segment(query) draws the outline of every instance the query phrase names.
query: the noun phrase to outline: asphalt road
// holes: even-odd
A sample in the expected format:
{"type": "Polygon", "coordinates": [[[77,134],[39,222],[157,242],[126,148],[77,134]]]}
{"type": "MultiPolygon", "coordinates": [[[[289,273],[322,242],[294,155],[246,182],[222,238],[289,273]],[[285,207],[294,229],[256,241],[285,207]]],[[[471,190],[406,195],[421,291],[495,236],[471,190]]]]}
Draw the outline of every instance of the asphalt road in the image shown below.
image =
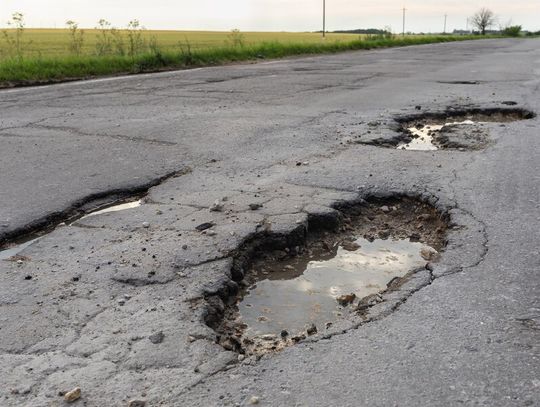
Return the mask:
{"type": "Polygon", "coordinates": [[[540,405],[539,333],[540,329],[539,278],[540,175],[539,118],[487,126],[491,143],[478,151],[407,151],[362,144],[365,139],[392,134],[392,120],[399,115],[443,110],[449,107],[508,107],[505,102],[540,113],[540,41],[504,39],[429,45],[98,80],[0,91],[0,241],[45,225],[53,213],[58,219],[98,197],[102,202],[155,185],[142,207],[88,218],[56,229],[23,251],[20,261],[0,261],[0,406],[64,406],[60,393],[78,386],[83,390],[79,406],[126,406],[131,399],[145,400],[148,406],[227,406],[257,404],[272,406],[515,406],[540,405]],[[270,223],[275,231],[287,233],[308,222],[308,216],[329,211],[336,204],[371,195],[411,194],[423,197],[450,214],[453,224],[447,249],[431,274],[433,280],[403,294],[398,307],[383,307],[375,320],[358,326],[348,325],[258,360],[242,360],[215,343],[215,333],[202,322],[207,309],[203,296],[222,290],[229,282],[232,253],[248,238],[259,232],[260,223],[270,223]],[[214,221],[213,234],[201,234],[194,226],[214,221]],[[224,212],[209,212],[209,206],[226,196],[224,212]],[[252,212],[248,204],[261,202],[264,207],[252,212]]]}

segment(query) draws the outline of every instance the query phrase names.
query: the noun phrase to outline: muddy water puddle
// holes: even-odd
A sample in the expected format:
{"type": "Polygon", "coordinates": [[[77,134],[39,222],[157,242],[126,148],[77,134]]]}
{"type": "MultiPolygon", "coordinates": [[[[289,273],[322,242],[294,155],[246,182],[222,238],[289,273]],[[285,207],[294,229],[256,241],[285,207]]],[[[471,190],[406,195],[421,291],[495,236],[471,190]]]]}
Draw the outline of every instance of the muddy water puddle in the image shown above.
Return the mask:
{"type": "Polygon", "coordinates": [[[289,247],[269,248],[264,241],[249,251],[249,259],[239,266],[245,273],[239,284],[241,288],[239,294],[225,300],[225,310],[220,306],[210,310],[207,322],[219,335],[219,341],[226,349],[248,354],[261,354],[281,349],[294,344],[316,333],[323,333],[341,320],[358,318],[365,310],[366,300],[381,293],[398,287],[417,271],[424,269],[428,262],[437,260],[445,244],[446,222],[444,217],[430,206],[411,198],[397,198],[383,201],[366,202],[360,205],[343,209],[341,222],[337,229],[312,231],[303,243],[289,247]],[[215,313],[221,313],[218,321],[215,313]]]}
{"type": "Polygon", "coordinates": [[[522,120],[532,119],[536,116],[533,112],[518,108],[495,108],[479,109],[465,110],[451,110],[439,113],[426,113],[422,115],[405,117],[398,120],[403,131],[403,137],[394,145],[397,149],[404,150],[431,151],[443,149],[474,150],[484,148],[489,144],[488,123],[498,123],[502,124],[522,120]]]}
{"type": "Polygon", "coordinates": [[[21,261],[26,258],[20,255],[24,250],[33,244],[49,234],[58,227],[65,226],[70,226],[78,220],[84,219],[106,213],[121,211],[138,207],[142,204],[144,200],[140,199],[136,201],[124,202],[119,204],[115,204],[103,208],[103,206],[82,216],[78,215],[73,217],[66,222],[62,222],[47,229],[47,232],[28,237],[27,239],[23,239],[17,242],[0,247],[0,261],[4,260],[13,261],[21,261]]]}
{"type": "Polygon", "coordinates": [[[397,149],[407,150],[428,151],[438,150],[440,147],[435,142],[436,135],[446,126],[462,126],[464,125],[471,126],[476,123],[471,120],[466,120],[461,122],[450,122],[443,124],[438,124],[416,125],[419,127],[410,127],[406,130],[413,136],[411,141],[402,143],[397,146],[397,149]]]}
{"type": "Polygon", "coordinates": [[[288,335],[295,336],[303,334],[307,329],[314,326],[320,329],[328,326],[352,310],[349,304],[369,295],[384,291],[393,279],[402,277],[412,270],[425,267],[426,261],[421,254],[422,250],[434,250],[421,243],[408,240],[376,239],[372,241],[362,238],[351,241],[341,242],[331,251],[321,250],[309,250],[300,256],[275,263],[268,267],[258,270],[260,276],[267,277],[248,288],[247,293],[239,304],[239,322],[248,325],[244,335],[249,337],[267,335],[284,336],[288,335]]]}

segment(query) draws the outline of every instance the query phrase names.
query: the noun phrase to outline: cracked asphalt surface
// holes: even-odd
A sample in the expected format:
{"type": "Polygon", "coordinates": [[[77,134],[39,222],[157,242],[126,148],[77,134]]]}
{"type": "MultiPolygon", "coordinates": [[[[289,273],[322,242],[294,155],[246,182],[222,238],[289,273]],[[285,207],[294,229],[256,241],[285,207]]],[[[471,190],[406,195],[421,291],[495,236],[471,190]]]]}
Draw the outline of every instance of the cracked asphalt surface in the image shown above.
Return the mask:
{"type": "Polygon", "coordinates": [[[182,172],[152,187],[141,207],[86,218],[54,230],[23,251],[21,261],[0,261],[0,406],[65,406],[59,394],[80,386],[83,394],[76,406],[127,406],[129,400],[145,400],[148,406],[230,406],[254,403],[271,406],[447,406],[452,405],[517,406],[540,405],[539,331],[540,327],[539,281],[540,169],[537,118],[509,123],[487,123],[490,144],[481,151],[405,151],[362,144],[363,140],[387,131],[394,116],[457,107],[503,106],[503,101],[515,101],[519,107],[540,113],[540,41],[504,39],[417,46],[91,81],[0,92],[0,241],[44,224],[55,212],[59,217],[99,195],[102,203],[110,193],[140,190],[173,172],[182,172]],[[215,343],[215,333],[203,323],[208,308],[204,298],[230,288],[231,258],[244,241],[261,233],[261,225],[270,225],[273,233],[285,235],[309,224],[309,218],[362,198],[399,194],[417,196],[449,214],[452,225],[441,261],[375,306],[368,322],[343,324],[275,354],[241,360],[215,343]],[[223,213],[208,211],[214,202],[226,197],[223,213]],[[200,233],[195,226],[213,221],[212,233],[200,233]],[[251,203],[263,203],[262,209],[250,210],[251,203]]]}

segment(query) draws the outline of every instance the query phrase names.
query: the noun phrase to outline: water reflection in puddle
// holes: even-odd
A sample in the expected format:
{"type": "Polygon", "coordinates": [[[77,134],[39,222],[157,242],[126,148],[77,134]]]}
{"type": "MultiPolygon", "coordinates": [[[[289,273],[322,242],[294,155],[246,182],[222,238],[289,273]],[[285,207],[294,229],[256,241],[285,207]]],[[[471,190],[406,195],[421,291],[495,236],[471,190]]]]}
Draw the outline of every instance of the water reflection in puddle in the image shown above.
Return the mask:
{"type": "Polygon", "coordinates": [[[352,308],[338,305],[338,298],[354,293],[358,299],[385,290],[388,283],[396,277],[402,277],[410,271],[426,266],[426,262],[421,255],[421,249],[426,248],[424,244],[407,240],[377,240],[371,241],[361,238],[355,241],[359,248],[354,246],[341,244],[331,252],[300,256],[286,261],[278,262],[272,270],[266,272],[266,278],[249,287],[243,299],[238,305],[240,322],[247,325],[245,336],[255,337],[267,334],[278,335],[284,330],[291,334],[295,334],[305,331],[306,326],[313,324],[319,329],[324,329],[326,323],[334,321],[352,308]]]}
{"type": "MultiPolygon", "coordinates": [[[[0,260],[8,260],[13,259],[18,255],[25,249],[42,238],[42,237],[46,235],[42,235],[38,237],[36,237],[18,244],[8,246],[7,248],[0,248],[0,260]]],[[[101,214],[120,211],[138,207],[142,204],[142,200],[138,200],[131,202],[127,202],[120,204],[115,205],[89,213],[75,220],[73,220],[67,225],[70,226],[77,220],[88,218],[94,216],[101,214]]],[[[67,224],[63,222],[57,226],[64,226],[67,224]]],[[[55,228],[50,231],[52,232],[55,228]]]]}
{"type": "Polygon", "coordinates": [[[414,138],[406,143],[402,143],[397,146],[397,149],[405,150],[428,151],[438,150],[438,146],[434,144],[434,135],[444,127],[450,125],[472,125],[476,123],[470,120],[466,120],[461,122],[450,122],[440,125],[436,124],[426,125],[420,128],[416,127],[410,127],[408,130],[414,138]]]}

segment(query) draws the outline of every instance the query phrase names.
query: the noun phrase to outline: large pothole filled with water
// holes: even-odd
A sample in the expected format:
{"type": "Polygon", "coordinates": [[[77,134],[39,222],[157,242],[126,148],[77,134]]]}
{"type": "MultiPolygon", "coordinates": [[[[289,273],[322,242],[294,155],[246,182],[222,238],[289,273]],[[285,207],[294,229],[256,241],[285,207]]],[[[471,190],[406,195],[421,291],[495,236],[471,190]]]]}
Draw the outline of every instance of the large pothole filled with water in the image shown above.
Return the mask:
{"type": "MultiPolygon", "coordinates": [[[[448,109],[442,112],[430,112],[400,117],[396,118],[398,135],[390,138],[373,138],[363,143],[405,150],[432,151],[441,149],[466,150],[476,150],[484,148],[490,144],[489,129],[489,123],[498,123],[502,125],[510,122],[531,119],[536,116],[533,112],[520,108],[477,108],[473,109],[448,109]]],[[[507,104],[511,102],[503,102],[507,104]]]]}
{"type": "Polygon", "coordinates": [[[339,224],[329,222],[329,227],[310,232],[303,242],[269,237],[249,244],[238,257],[235,267],[240,270],[240,291],[227,299],[224,307],[216,306],[216,298],[210,299],[214,307],[206,322],[219,334],[218,340],[226,349],[255,355],[282,349],[317,333],[323,333],[339,320],[354,318],[365,311],[371,300],[382,300],[380,294],[397,287],[417,271],[424,270],[429,262],[437,261],[445,244],[446,218],[429,205],[414,199],[405,197],[386,200],[374,200],[342,209],[339,224]],[[216,315],[214,310],[222,308],[222,315],[216,315]]]}

